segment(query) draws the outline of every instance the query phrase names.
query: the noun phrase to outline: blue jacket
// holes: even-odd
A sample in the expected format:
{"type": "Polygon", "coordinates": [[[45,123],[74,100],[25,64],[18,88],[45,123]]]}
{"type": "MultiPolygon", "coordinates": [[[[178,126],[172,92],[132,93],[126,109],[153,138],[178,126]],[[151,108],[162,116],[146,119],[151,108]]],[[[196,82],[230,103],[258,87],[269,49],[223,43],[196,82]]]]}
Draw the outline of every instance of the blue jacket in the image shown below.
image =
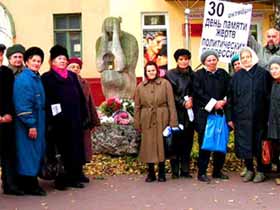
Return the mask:
{"type": "Polygon", "coordinates": [[[39,171],[44,154],[45,150],[45,94],[43,86],[41,80],[40,76],[33,72],[29,69],[25,68],[21,74],[17,76],[14,84],[13,97],[15,108],[16,117],[15,121],[16,139],[17,150],[18,164],[18,172],[20,175],[33,176],[37,176],[39,171]],[[32,128],[37,128],[37,139],[31,139],[28,137],[29,129],[32,128]]]}

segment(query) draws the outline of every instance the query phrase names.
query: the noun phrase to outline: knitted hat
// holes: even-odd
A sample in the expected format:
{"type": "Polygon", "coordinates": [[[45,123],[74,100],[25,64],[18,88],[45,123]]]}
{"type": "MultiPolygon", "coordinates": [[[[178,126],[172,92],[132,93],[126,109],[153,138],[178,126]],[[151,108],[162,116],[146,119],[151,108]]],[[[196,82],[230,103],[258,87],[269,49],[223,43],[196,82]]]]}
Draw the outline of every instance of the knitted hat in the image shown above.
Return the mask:
{"type": "Polygon", "coordinates": [[[234,63],[235,62],[239,60],[239,54],[234,54],[231,59],[231,63],[232,67],[234,63]]]}
{"type": "Polygon", "coordinates": [[[43,64],[44,56],[44,52],[42,51],[43,50],[37,47],[32,47],[28,49],[27,49],[25,53],[24,54],[24,62],[25,62],[30,58],[35,55],[37,55],[41,57],[41,60],[43,64]]]}
{"type": "Polygon", "coordinates": [[[201,62],[203,65],[208,56],[213,55],[219,60],[219,57],[216,51],[212,50],[207,50],[203,52],[200,57],[201,62]]]}
{"type": "Polygon", "coordinates": [[[272,64],[276,64],[280,65],[280,56],[272,56],[270,59],[268,65],[269,67],[269,69],[272,64]]]}
{"type": "Polygon", "coordinates": [[[3,44],[0,44],[0,52],[4,52],[6,48],[7,47],[3,44]]]}
{"type": "Polygon", "coordinates": [[[8,48],[6,52],[6,57],[9,59],[10,56],[16,53],[20,53],[24,54],[25,52],[25,47],[23,45],[19,44],[14,44],[14,45],[8,48]]]}
{"type": "Polygon", "coordinates": [[[68,62],[68,65],[74,63],[78,64],[82,70],[82,67],[83,63],[81,59],[77,57],[71,57],[68,62]]]}
{"type": "Polygon", "coordinates": [[[50,50],[50,59],[52,60],[61,55],[64,55],[67,59],[68,61],[69,59],[69,58],[68,54],[67,49],[62,46],[57,44],[58,45],[53,46],[50,50]]]}
{"type": "Polygon", "coordinates": [[[174,54],[174,57],[177,63],[178,58],[181,56],[187,56],[190,60],[191,58],[191,52],[189,50],[185,49],[177,49],[174,54]]]}

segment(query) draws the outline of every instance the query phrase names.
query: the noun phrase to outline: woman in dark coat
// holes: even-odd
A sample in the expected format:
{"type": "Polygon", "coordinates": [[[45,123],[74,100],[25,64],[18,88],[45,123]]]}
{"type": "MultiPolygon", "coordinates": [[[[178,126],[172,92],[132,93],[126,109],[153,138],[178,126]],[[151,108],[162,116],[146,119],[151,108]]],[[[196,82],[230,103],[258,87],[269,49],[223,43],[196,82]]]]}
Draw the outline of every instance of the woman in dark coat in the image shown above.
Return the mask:
{"type": "Polygon", "coordinates": [[[154,168],[154,164],[158,163],[159,168],[158,181],[162,182],[166,181],[165,172],[165,160],[163,136],[163,130],[168,126],[174,127],[177,126],[177,116],[172,88],[168,81],[159,77],[159,70],[157,66],[154,62],[148,62],[145,67],[145,77],[146,79],[137,86],[135,94],[135,128],[141,131],[141,135],[140,160],[148,164],[148,175],[145,182],[151,182],[156,180],[154,168]]]}
{"type": "Polygon", "coordinates": [[[14,133],[13,118],[14,113],[13,104],[13,90],[14,76],[12,70],[7,67],[2,65],[3,57],[5,46],[0,43],[0,147],[1,163],[2,171],[1,175],[3,192],[5,194],[24,195],[23,191],[19,189],[17,181],[17,173],[16,168],[17,170],[16,159],[16,145],[14,133]]]}
{"type": "MultiPolygon", "coordinates": [[[[269,67],[270,73],[274,81],[273,81],[270,98],[270,107],[268,125],[268,133],[267,137],[272,141],[273,145],[273,147],[277,149],[277,150],[273,149],[273,156],[276,155],[275,159],[277,164],[277,168],[279,167],[280,163],[279,157],[280,137],[280,56],[274,56],[270,59],[269,63],[269,67]]],[[[279,177],[275,179],[277,185],[280,185],[280,179],[279,177]]]]}
{"type": "Polygon", "coordinates": [[[39,47],[31,47],[24,53],[24,60],[26,67],[15,79],[13,95],[14,101],[16,118],[15,119],[15,127],[17,151],[17,159],[18,161],[17,170],[20,176],[21,185],[25,194],[44,196],[46,193],[39,185],[37,178],[45,152],[45,94],[42,82],[39,74],[39,70],[44,59],[44,53],[39,47]]]}
{"type": "MultiPolygon", "coordinates": [[[[223,115],[225,110],[226,102],[226,96],[230,78],[229,74],[223,69],[217,68],[218,60],[218,55],[215,51],[209,50],[202,53],[201,57],[201,61],[205,67],[197,71],[194,76],[193,89],[194,95],[193,93],[195,120],[195,128],[198,133],[198,139],[200,147],[199,151],[198,172],[198,181],[209,182],[211,181],[207,175],[207,169],[211,153],[210,151],[203,150],[201,147],[203,143],[204,134],[208,115],[211,114],[216,114],[223,115]]],[[[213,163],[214,167],[212,176],[213,178],[228,179],[228,176],[222,173],[221,169],[222,170],[225,158],[225,154],[220,152],[213,152],[213,163]]]]}
{"type": "Polygon", "coordinates": [[[178,123],[184,125],[184,130],[173,135],[175,153],[175,157],[171,157],[171,161],[172,177],[175,178],[181,177],[190,178],[192,177],[189,172],[189,167],[190,157],[193,141],[194,130],[192,120],[193,122],[193,117],[188,115],[188,110],[192,112],[192,94],[193,72],[190,65],[191,54],[188,50],[184,49],[179,49],[174,53],[174,57],[177,63],[177,68],[168,71],[165,78],[171,83],[175,100],[176,110],[177,111],[178,123]]]}
{"type": "Polygon", "coordinates": [[[255,53],[251,48],[247,47],[240,50],[240,58],[242,69],[234,74],[230,84],[228,95],[228,116],[229,125],[234,129],[235,141],[235,148],[237,157],[245,160],[245,164],[247,171],[243,179],[244,182],[252,181],[256,183],[264,181],[265,178],[264,173],[264,167],[262,163],[262,140],[266,138],[266,125],[268,117],[269,98],[271,82],[271,78],[268,71],[267,71],[258,65],[258,58],[255,53]],[[257,160],[257,174],[254,173],[253,159],[255,156],[257,160]]]}
{"type": "MultiPolygon", "coordinates": [[[[81,73],[83,63],[82,60],[76,57],[72,57],[71,59],[70,57],[68,64],[67,69],[77,74],[78,79],[83,91],[84,97],[85,97],[87,110],[88,122],[86,122],[86,128],[85,128],[83,133],[84,137],[84,143],[86,158],[86,162],[89,163],[92,159],[93,152],[92,147],[91,131],[97,126],[101,124],[100,123],[96,109],[96,108],[91,91],[90,86],[86,79],[85,79],[80,76],[80,71],[81,73]]],[[[85,182],[90,182],[89,178],[82,174],[81,179],[85,182]]]]}
{"type": "Polygon", "coordinates": [[[84,186],[81,182],[80,178],[82,173],[82,167],[85,163],[85,156],[83,138],[83,122],[85,121],[86,115],[85,99],[77,77],[75,73],[71,72],[66,69],[68,62],[68,54],[66,49],[60,45],[56,45],[50,49],[50,57],[51,69],[42,75],[42,80],[45,88],[46,98],[46,107],[48,131],[47,136],[47,149],[52,146],[54,146],[58,153],[61,154],[65,169],[65,173],[57,177],[55,181],[55,187],[60,190],[64,190],[68,187],[83,188],[84,186]]]}

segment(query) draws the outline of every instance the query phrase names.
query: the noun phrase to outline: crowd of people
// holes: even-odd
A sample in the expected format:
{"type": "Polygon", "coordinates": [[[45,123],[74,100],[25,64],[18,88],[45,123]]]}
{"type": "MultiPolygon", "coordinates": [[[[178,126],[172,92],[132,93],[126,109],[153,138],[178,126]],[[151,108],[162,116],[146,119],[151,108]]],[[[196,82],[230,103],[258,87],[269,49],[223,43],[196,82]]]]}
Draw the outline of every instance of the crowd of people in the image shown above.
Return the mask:
{"type": "MultiPolygon", "coordinates": [[[[135,127],[141,134],[141,142],[139,156],[142,162],[146,163],[148,172],[145,182],[151,182],[155,181],[166,182],[165,161],[169,157],[171,165],[172,178],[192,178],[190,167],[190,159],[195,130],[198,134],[199,152],[197,180],[208,183],[212,181],[207,173],[210,158],[213,154],[213,167],[212,178],[219,179],[230,179],[222,170],[225,159],[225,153],[217,151],[211,152],[202,147],[206,130],[208,116],[212,114],[226,117],[228,127],[233,130],[235,138],[235,150],[237,157],[244,161],[245,167],[241,174],[244,182],[252,181],[256,183],[262,182],[266,179],[265,172],[271,170],[271,165],[265,166],[262,161],[262,141],[268,139],[278,146],[280,138],[280,67],[279,32],[271,28],[267,33],[267,46],[255,48],[245,47],[232,57],[231,62],[234,72],[232,76],[224,69],[218,67],[219,55],[213,50],[207,50],[201,54],[200,60],[204,67],[194,72],[190,66],[192,53],[186,49],[177,49],[173,55],[178,66],[168,71],[163,77],[156,62],[152,61],[147,62],[144,69],[144,80],[137,86],[134,97],[135,103],[135,127]],[[174,133],[172,141],[173,147],[173,154],[167,157],[163,133],[167,127],[176,128],[179,132],[174,133]],[[158,177],[156,177],[155,164],[158,164],[158,177]],[[259,53],[266,53],[265,60],[259,53]],[[253,162],[256,157],[256,166],[253,162]]],[[[0,43],[0,144],[2,175],[2,186],[4,194],[46,196],[45,190],[39,186],[38,176],[46,159],[53,159],[59,154],[62,160],[64,170],[54,178],[54,187],[59,190],[65,190],[69,187],[82,188],[91,180],[83,173],[83,166],[92,159],[92,144],[90,134],[92,129],[100,124],[89,85],[80,75],[83,63],[81,59],[75,57],[69,58],[67,49],[57,44],[50,49],[50,69],[40,76],[39,72],[45,56],[43,51],[38,47],[32,47],[26,50],[21,44],[15,44],[6,50],[9,66],[2,65],[3,57],[6,47],[0,43]]],[[[275,152],[277,165],[279,166],[279,153],[275,152]]]]}
{"type": "MultiPolygon", "coordinates": [[[[186,49],[179,49],[173,54],[177,64],[176,68],[169,70],[164,77],[166,80],[160,78],[160,73],[155,62],[148,62],[144,70],[145,80],[137,87],[135,97],[135,126],[142,135],[142,139],[140,151],[140,159],[147,164],[148,170],[146,181],[151,182],[156,180],[154,168],[155,163],[159,163],[158,181],[165,181],[164,162],[167,157],[163,156],[164,145],[166,140],[163,135],[163,131],[166,126],[177,128],[180,124],[185,128],[178,132],[174,133],[172,141],[174,154],[168,157],[171,164],[172,178],[176,179],[180,177],[191,178],[189,167],[191,149],[193,144],[194,130],[198,133],[199,152],[197,180],[209,183],[211,180],[207,173],[211,153],[213,153],[213,168],[212,177],[220,179],[230,179],[222,170],[225,159],[225,152],[207,150],[202,147],[208,118],[212,114],[226,117],[227,126],[233,131],[235,139],[235,153],[244,163],[245,167],[240,175],[245,183],[251,181],[258,184],[266,179],[265,172],[271,172],[272,164],[264,165],[262,159],[263,141],[268,139],[275,145],[279,145],[280,135],[279,100],[280,68],[279,63],[280,59],[279,32],[275,29],[269,29],[266,34],[266,45],[262,47],[254,41],[254,38],[250,36],[247,47],[240,49],[239,53],[232,57],[231,64],[234,71],[232,77],[226,70],[218,68],[219,56],[214,50],[208,50],[202,53],[200,57],[203,67],[194,72],[190,66],[191,52],[186,49]],[[194,117],[189,113],[190,109],[194,112],[194,117]],[[177,113],[174,117],[174,106],[177,113]],[[256,158],[256,165],[253,163],[256,158]],[[171,86],[173,91],[169,91],[171,86]]],[[[273,147],[274,161],[279,168],[279,151],[273,147]]]]}
{"type": "Polygon", "coordinates": [[[39,71],[44,59],[44,53],[39,47],[32,47],[26,50],[21,44],[15,44],[7,49],[6,54],[9,63],[8,67],[2,65],[4,51],[6,47],[0,44],[0,114],[0,119],[2,182],[2,186],[4,194],[23,195],[25,194],[42,196],[46,195],[45,190],[40,187],[38,180],[38,176],[46,159],[55,159],[59,154],[63,163],[64,172],[58,174],[54,179],[54,187],[59,190],[65,190],[69,187],[82,188],[90,181],[83,172],[83,165],[91,161],[92,151],[90,132],[95,126],[100,124],[89,85],[79,74],[82,67],[82,61],[76,57],[69,58],[67,50],[63,47],[59,45],[53,46],[50,50],[50,70],[40,76],[39,71]]]}

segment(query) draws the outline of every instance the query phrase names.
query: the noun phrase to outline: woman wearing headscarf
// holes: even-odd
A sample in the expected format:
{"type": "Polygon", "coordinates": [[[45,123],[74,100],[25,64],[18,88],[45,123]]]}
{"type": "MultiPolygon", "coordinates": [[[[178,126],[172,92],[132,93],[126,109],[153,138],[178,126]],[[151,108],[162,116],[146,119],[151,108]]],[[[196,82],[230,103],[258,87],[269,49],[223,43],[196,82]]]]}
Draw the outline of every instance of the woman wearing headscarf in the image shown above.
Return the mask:
{"type": "MultiPolygon", "coordinates": [[[[212,50],[208,50],[203,52],[201,56],[201,62],[204,66],[203,68],[198,70],[194,75],[193,88],[193,94],[195,121],[195,128],[198,133],[199,148],[198,173],[198,180],[204,182],[210,182],[210,179],[207,175],[207,170],[211,152],[200,148],[202,147],[205,130],[207,119],[209,114],[215,114],[224,115],[225,108],[226,104],[226,96],[230,78],[229,74],[223,69],[217,67],[219,59],[217,52],[212,50]]],[[[223,167],[225,158],[225,154],[220,152],[213,152],[213,169],[212,178],[227,179],[230,178],[221,171],[223,167]]]]}
{"type": "Polygon", "coordinates": [[[86,109],[84,96],[76,74],[67,70],[67,66],[69,58],[67,51],[65,48],[59,45],[55,45],[50,50],[50,61],[51,69],[42,75],[42,79],[46,94],[46,102],[47,124],[48,129],[47,138],[47,149],[51,148],[61,155],[62,161],[64,163],[65,173],[59,175],[55,180],[55,187],[59,190],[64,190],[68,187],[83,188],[85,184],[82,184],[80,179],[82,172],[82,168],[85,163],[85,156],[83,138],[83,124],[86,120],[86,109]]]}
{"type": "Polygon", "coordinates": [[[159,70],[155,62],[148,62],[144,69],[145,80],[137,86],[135,94],[135,128],[142,132],[141,133],[140,160],[148,164],[148,174],[145,182],[152,182],[156,180],[154,165],[157,162],[159,167],[158,181],[162,182],[166,181],[165,172],[165,157],[164,152],[163,131],[168,126],[174,127],[177,126],[177,116],[172,88],[168,81],[159,77],[159,70]]]}
{"type": "Polygon", "coordinates": [[[45,151],[45,94],[42,82],[39,74],[39,70],[44,59],[44,53],[39,47],[30,47],[24,54],[24,60],[26,67],[21,74],[16,77],[14,85],[13,96],[16,117],[15,122],[16,141],[17,149],[17,160],[18,162],[17,169],[20,176],[20,184],[25,194],[44,196],[46,193],[39,185],[37,178],[45,151]]]}
{"type": "Polygon", "coordinates": [[[240,52],[241,70],[234,74],[230,84],[228,95],[228,125],[234,129],[235,141],[235,149],[237,157],[245,160],[245,164],[247,171],[243,179],[244,182],[248,182],[253,180],[254,183],[258,183],[264,181],[265,178],[264,173],[264,167],[262,161],[262,142],[266,137],[266,126],[268,117],[269,103],[269,97],[271,82],[271,78],[268,71],[267,71],[258,65],[258,58],[255,52],[250,47],[244,47],[240,52]],[[257,164],[257,173],[254,172],[253,159],[256,156],[257,164]]]}
{"type": "MultiPolygon", "coordinates": [[[[268,133],[267,137],[272,141],[274,150],[273,149],[273,154],[275,161],[277,165],[277,169],[279,169],[280,162],[279,158],[280,138],[280,89],[280,56],[272,56],[268,63],[270,73],[273,79],[273,81],[270,98],[270,104],[268,124],[268,133]]],[[[280,186],[280,177],[278,176],[275,180],[276,184],[280,186]]]]}
{"type": "Polygon", "coordinates": [[[172,177],[175,178],[181,177],[190,178],[192,177],[189,172],[190,156],[193,143],[194,128],[193,127],[193,117],[191,120],[188,111],[190,109],[192,109],[193,79],[193,73],[192,69],[190,65],[191,54],[189,50],[185,49],[179,49],[174,52],[174,57],[177,63],[177,67],[174,69],[168,71],[166,75],[166,79],[171,83],[175,100],[177,115],[179,123],[183,125],[184,129],[176,134],[173,135],[174,144],[176,152],[175,156],[170,158],[172,173],[172,177]]]}
{"type": "MultiPolygon", "coordinates": [[[[81,59],[77,57],[73,57],[69,59],[69,60],[67,69],[77,74],[79,82],[82,88],[85,98],[86,101],[88,121],[86,122],[85,123],[86,127],[83,133],[84,135],[84,141],[86,160],[89,163],[92,159],[92,153],[93,155],[92,147],[91,132],[94,127],[100,125],[100,122],[97,113],[95,105],[91,91],[90,86],[86,79],[83,79],[80,75],[80,71],[81,73],[83,63],[81,59]]],[[[80,179],[84,182],[90,182],[89,178],[82,174],[80,179]]]]}

